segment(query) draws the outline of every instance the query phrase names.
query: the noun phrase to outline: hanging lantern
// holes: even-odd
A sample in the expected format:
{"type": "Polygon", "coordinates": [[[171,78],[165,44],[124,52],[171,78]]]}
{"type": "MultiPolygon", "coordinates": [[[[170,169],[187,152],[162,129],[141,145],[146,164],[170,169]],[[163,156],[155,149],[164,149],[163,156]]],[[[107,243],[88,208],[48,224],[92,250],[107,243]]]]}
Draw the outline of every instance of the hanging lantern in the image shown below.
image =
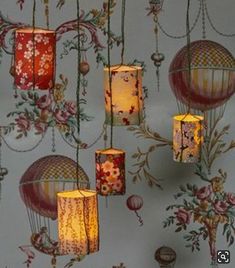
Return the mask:
{"type": "Polygon", "coordinates": [[[15,30],[15,60],[14,83],[17,89],[28,90],[33,88],[46,90],[47,89],[51,89],[54,87],[55,67],[56,35],[55,31],[47,30],[36,28],[37,29],[29,28],[24,28],[15,30]]]}
{"type": "Polygon", "coordinates": [[[143,225],[143,221],[141,217],[137,211],[141,209],[143,205],[143,198],[141,196],[137,195],[132,195],[130,196],[129,196],[126,202],[127,207],[131,210],[134,211],[137,217],[140,224],[141,227],[143,225]]]}
{"type": "Polygon", "coordinates": [[[96,189],[99,194],[104,196],[113,195],[125,195],[125,152],[121,150],[117,149],[109,148],[111,149],[99,150],[96,151],[96,189]]]}
{"type": "Polygon", "coordinates": [[[178,115],[174,117],[173,128],[173,150],[174,160],[178,162],[191,163],[199,162],[201,157],[201,149],[203,140],[202,133],[202,125],[203,117],[196,115],[187,114],[183,115],[178,115]]]}
{"type": "Polygon", "coordinates": [[[188,59],[187,54],[188,52],[187,45],[180,49],[172,61],[169,70],[169,78],[171,87],[177,99],[188,106],[189,101],[192,108],[202,111],[206,111],[220,106],[226,103],[229,98],[235,93],[235,63],[233,55],[223,46],[215,42],[208,40],[198,40],[191,43],[190,42],[191,65],[191,83],[190,88],[188,82],[188,59]]]}
{"type": "Polygon", "coordinates": [[[98,212],[97,195],[95,191],[87,190],[76,190],[72,191],[68,191],[62,192],[57,194],[58,210],[58,217],[59,249],[62,254],[74,254],[78,256],[90,254],[95,252],[99,250],[99,233],[98,212]]]}
{"type": "Polygon", "coordinates": [[[104,82],[105,100],[106,122],[107,124],[111,124],[111,100],[113,107],[113,125],[119,126],[132,125],[139,125],[143,120],[143,108],[142,85],[142,68],[138,66],[129,66],[122,65],[118,66],[111,66],[110,70],[112,79],[112,88],[110,91],[109,80],[109,68],[104,68],[104,82]],[[112,99],[111,96],[111,90],[112,92],[112,99]]]}

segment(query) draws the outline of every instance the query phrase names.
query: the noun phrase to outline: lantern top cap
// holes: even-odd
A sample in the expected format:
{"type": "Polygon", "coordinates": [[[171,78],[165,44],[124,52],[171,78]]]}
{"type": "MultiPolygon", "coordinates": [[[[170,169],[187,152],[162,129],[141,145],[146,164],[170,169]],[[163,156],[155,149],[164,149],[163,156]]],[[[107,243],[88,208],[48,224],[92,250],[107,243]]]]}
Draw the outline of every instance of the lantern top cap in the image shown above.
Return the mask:
{"type": "Polygon", "coordinates": [[[78,189],[80,190],[66,191],[57,193],[57,197],[64,198],[75,198],[73,199],[80,198],[86,198],[93,197],[97,195],[96,191],[88,190],[82,190],[78,189]]]}
{"type": "Polygon", "coordinates": [[[114,155],[112,154],[121,154],[125,153],[124,151],[119,149],[113,148],[107,148],[109,149],[105,149],[97,150],[96,153],[100,154],[98,153],[110,155],[110,154],[114,155]]]}
{"type": "MultiPolygon", "coordinates": [[[[112,65],[111,67],[110,65],[110,70],[113,72],[126,72],[141,71],[142,69],[142,67],[133,65],[112,65]]],[[[107,68],[106,66],[104,69],[105,72],[108,72],[109,70],[108,66],[107,68]]]]}
{"type": "Polygon", "coordinates": [[[46,34],[51,33],[55,33],[55,31],[53,30],[49,30],[41,28],[37,28],[27,27],[25,28],[20,28],[16,29],[16,33],[29,33],[42,34],[42,33],[46,34]]]}
{"type": "Polygon", "coordinates": [[[188,114],[181,114],[183,115],[178,115],[174,116],[174,120],[178,121],[191,122],[196,122],[203,121],[204,117],[203,116],[188,114]]]}

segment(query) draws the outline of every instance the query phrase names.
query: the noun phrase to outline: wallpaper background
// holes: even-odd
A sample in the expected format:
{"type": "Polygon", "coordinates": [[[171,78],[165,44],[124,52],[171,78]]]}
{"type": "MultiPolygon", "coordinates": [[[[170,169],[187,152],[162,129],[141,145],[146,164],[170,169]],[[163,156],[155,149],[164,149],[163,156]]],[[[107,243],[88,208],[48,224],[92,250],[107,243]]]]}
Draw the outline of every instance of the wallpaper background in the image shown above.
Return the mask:
{"type": "MultiPolygon", "coordinates": [[[[174,232],[174,227],[163,229],[162,221],[169,215],[165,210],[168,205],[175,202],[173,196],[180,184],[197,181],[199,185],[203,184],[193,173],[194,169],[193,165],[178,164],[172,161],[172,150],[164,148],[153,154],[151,159],[152,173],[162,180],[163,191],[156,188],[150,189],[143,178],[141,183],[133,184],[130,176],[126,171],[127,179],[127,194],[122,197],[109,197],[107,209],[104,198],[99,197],[100,224],[100,236],[101,246],[99,252],[86,257],[80,264],[76,264],[75,267],[98,268],[109,268],[123,262],[127,268],[159,267],[154,258],[154,251],[162,245],[171,246],[177,253],[176,268],[186,268],[209,267],[210,261],[208,242],[201,242],[201,251],[192,254],[186,247],[182,236],[174,232]],[[126,198],[132,194],[137,194],[142,196],[144,200],[144,206],[139,212],[143,219],[144,226],[140,228],[136,216],[126,206],[126,198]]],[[[142,83],[149,88],[149,98],[145,101],[146,113],[146,120],[149,126],[166,137],[171,138],[172,132],[172,116],[178,112],[174,96],[170,88],[168,80],[168,72],[169,64],[177,51],[186,43],[185,39],[170,39],[160,34],[159,51],[164,53],[166,58],[160,69],[160,92],[157,93],[155,69],[149,56],[154,52],[155,42],[152,17],[146,17],[148,1],[128,0],[126,11],[126,38],[125,61],[130,62],[136,58],[144,61],[147,65],[147,72],[142,83]]],[[[25,170],[40,157],[51,154],[51,133],[50,129],[40,146],[36,150],[26,153],[16,153],[11,151],[3,144],[3,153],[2,165],[10,170],[2,185],[2,199],[0,203],[0,267],[17,268],[25,267],[25,255],[17,248],[21,245],[26,245],[30,243],[30,229],[25,207],[20,197],[18,188],[20,179],[25,170]]],[[[87,56],[91,69],[88,75],[89,84],[88,89],[86,110],[87,114],[95,116],[94,120],[82,124],[81,137],[88,143],[94,140],[101,130],[104,119],[103,79],[102,65],[96,70],[95,56],[92,49],[87,56]]],[[[10,58],[4,54],[0,70],[1,91],[0,104],[0,125],[8,124],[6,114],[14,109],[13,80],[9,74],[10,58]]],[[[171,34],[179,34],[185,32],[185,23],[186,1],[171,1],[164,2],[164,10],[160,16],[160,21],[171,34]]],[[[234,18],[235,2],[231,0],[209,0],[208,4],[215,23],[222,32],[234,32],[234,18]]],[[[136,150],[137,145],[143,149],[147,148],[152,143],[142,139],[137,139],[124,127],[115,127],[114,132],[114,145],[118,148],[125,149],[127,153],[126,170],[131,170],[133,162],[131,156],[136,150]]],[[[62,41],[58,43],[57,54],[57,77],[61,72],[70,80],[66,96],[67,100],[75,97],[76,77],[76,51],[72,52],[62,60],[59,59],[62,41]]],[[[1,12],[13,20],[31,24],[32,5],[31,1],[26,1],[24,10],[20,11],[13,0],[1,0],[0,5],[1,12]]],[[[50,11],[50,22],[51,28],[55,28],[63,22],[76,17],[76,10],[75,1],[68,0],[64,7],[60,10],[56,9],[56,1],[52,0],[50,11]]],[[[89,176],[92,187],[95,188],[95,178],[94,155],[95,150],[104,146],[102,139],[92,148],[80,152],[80,163],[89,176]]],[[[228,173],[226,189],[235,192],[234,173],[234,152],[232,151],[217,162],[212,174],[217,172],[218,168],[223,167],[228,173]]],[[[228,103],[222,125],[231,123],[230,140],[235,136],[234,96],[228,103]]],[[[207,26],[207,38],[222,44],[234,54],[234,38],[222,38],[207,26]]],[[[7,138],[9,144],[15,148],[24,149],[33,145],[39,139],[32,134],[29,138],[16,142],[13,134],[7,138]]],[[[65,155],[75,159],[75,151],[63,142],[60,136],[56,131],[56,153],[65,155]]],[[[37,255],[31,267],[37,268],[44,267],[50,267],[50,257],[39,253],[34,250],[37,255]]],[[[120,0],[112,19],[112,29],[116,34],[120,33],[120,0]]],[[[37,1],[36,24],[43,27],[45,23],[41,1],[37,1]]],[[[102,0],[88,1],[83,0],[81,4],[83,9],[87,11],[94,7],[99,9],[102,5],[102,0]]],[[[227,249],[225,239],[219,230],[217,249],[227,249]]],[[[191,37],[192,41],[201,38],[201,23],[199,22],[191,37]]],[[[115,48],[112,53],[112,63],[120,62],[120,49],[115,48]]],[[[191,21],[195,19],[198,1],[192,1],[191,14],[191,21]]],[[[232,256],[231,263],[224,267],[231,268],[235,266],[235,250],[233,245],[230,249],[232,256]]],[[[58,261],[57,267],[63,267],[70,257],[60,257],[58,261]]],[[[105,40],[102,35],[100,40],[105,40]]],[[[69,32],[66,37],[70,36],[69,32]]]]}

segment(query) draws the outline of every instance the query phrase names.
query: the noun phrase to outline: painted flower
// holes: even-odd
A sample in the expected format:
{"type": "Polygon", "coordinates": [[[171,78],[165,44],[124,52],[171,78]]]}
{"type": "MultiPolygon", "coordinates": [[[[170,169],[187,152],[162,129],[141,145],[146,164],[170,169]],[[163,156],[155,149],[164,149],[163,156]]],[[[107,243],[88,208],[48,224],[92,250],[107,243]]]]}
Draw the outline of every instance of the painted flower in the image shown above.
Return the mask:
{"type": "Polygon", "coordinates": [[[119,192],[121,191],[123,187],[123,183],[119,180],[115,182],[112,187],[114,191],[119,192]]]}
{"type": "Polygon", "coordinates": [[[65,108],[69,114],[74,115],[75,115],[77,111],[76,104],[74,101],[66,101],[65,104],[65,108]]]}
{"type": "Polygon", "coordinates": [[[230,204],[235,206],[235,194],[233,193],[228,193],[227,196],[227,200],[230,204]]]}
{"type": "Polygon", "coordinates": [[[32,51],[25,51],[24,54],[24,58],[28,59],[28,60],[32,57],[33,53],[32,51]]]}
{"type": "Polygon", "coordinates": [[[48,37],[44,37],[43,40],[43,42],[45,45],[49,43],[49,38],[48,37]]]}
{"type": "Polygon", "coordinates": [[[205,186],[201,188],[196,192],[196,197],[200,200],[204,200],[209,199],[212,193],[212,191],[211,186],[205,186]]]}
{"type": "Polygon", "coordinates": [[[36,102],[36,106],[40,109],[47,109],[51,106],[52,102],[51,98],[47,95],[44,95],[40,97],[36,102]]]}
{"type": "Polygon", "coordinates": [[[102,163],[101,167],[105,173],[108,172],[112,172],[112,171],[114,167],[114,166],[113,162],[108,161],[104,161],[106,162],[102,163]]]}
{"type": "Polygon", "coordinates": [[[35,122],[34,126],[38,134],[40,134],[44,133],[46,129],[46,125],[42,122],[38,120],[38,121],[35,122]]]}
{"type": "Polygon", "coordinates": [[[22,43],[18,43],[17,48],[17,50],[22,50],[23,46],[22,43]]]}
{"type": "Polygon", "coordinates": [[[177,219],[179,223],[184,224],[189,224],[190,222],[190,213],[184,209],[180,208],[179,209],[176,213],[175,211],[175,214],[177,219]]]}
{"type": "Polygon", "coordinates": [[[215,177],[211,179],[211,183],[213,191],[216,192],[223,192],[224,188],[223,184],[224,182],[222,178],[220,177],[215,177]]]}
{"type": "Polygon", "coordinates": [[[44,69],[42,68],[41,67],[38,71],[38,75],[40,76],[44,74],[44,69]]]}
{"type": "Polygon", "coordinates": [[[18,119],[17,117],[15,120],[19,129],[23,132],[25,132],[29,130],[30,130],[30,122],[24,115],[20,115],[18,119]]]}
{"type": "Polygon", "coordinates": [[[59,123],[62,123],[63,124],[67,122],[69,115],[67,112],[68,111],[64,111],[57,108],[54,113],[56,121],[59,123]]]}
{"type": "Polygon", "coordinates": [[[101,193],[104,195],[108,195],[111,191],[111,189],[108,184],[102,184],[101,187],[101,193]]]}
{"type": "Polygon", "coordinates": [[[228,207],[228,204],[226,202],[222,201],[216,201],[214,204],[215,211],[219,214],[225,214],[228,207]]]}
{"type": "Polygon", "coordinates": [[[106,172],[106,180],[111,183],[112,183],[116,182],[120,174],[119,168],[114,168],[110,171],[106,172]]]}
{"type": "Polygon", "coordinates": [[[34,38],[35,41],[39,43],[41,42],[43,38],[41,34],[36,34],[34,38]]]}
{"type": "Polygon", "coordinates": [[[31,40],[27,42],[29,43],[26,44],[26,46],[29,51],[33,50],[33,42],[31,40]]]}

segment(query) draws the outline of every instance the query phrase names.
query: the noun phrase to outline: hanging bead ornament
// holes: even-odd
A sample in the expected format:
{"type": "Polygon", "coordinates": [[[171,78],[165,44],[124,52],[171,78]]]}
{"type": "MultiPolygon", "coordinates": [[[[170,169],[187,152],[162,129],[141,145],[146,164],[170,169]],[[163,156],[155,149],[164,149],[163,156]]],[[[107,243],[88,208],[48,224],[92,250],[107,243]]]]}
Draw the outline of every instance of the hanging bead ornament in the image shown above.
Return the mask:
{"type": "Polygon", "coordinates": [[[165,0],[151,0],[149,1],[150,7],[146,9],[150,11],[149,12],[148,15],[152,14],[155,25],[154,32],[155,33],[156,45],[155,52],[151,55],[151,59],[157,69],[156,68],[157,84],[157,88],[159,92],[160,86],[160,74],[159,69],[161,65],[165,58],[164,54],[159,52],[159,43],[158,32],[159,34],[158,27],[158,15],[162,9],[163,1],[165,0]]]}
{"type": "Polygon", "coordinates": [[[79,65],[79,70],[82,75],[81,84],[81,85],[83,89],[82,94],[84,97],[87,93],[86,89],[88,85],[88,81],[85,77],[88,73],[90,70],[90,66],[87,60],[86,52],[87,50],[84,45],[86,38],[85,34],[83,34],[82,37],[83,37],[81,41],[81,61],[79,65]]]}

